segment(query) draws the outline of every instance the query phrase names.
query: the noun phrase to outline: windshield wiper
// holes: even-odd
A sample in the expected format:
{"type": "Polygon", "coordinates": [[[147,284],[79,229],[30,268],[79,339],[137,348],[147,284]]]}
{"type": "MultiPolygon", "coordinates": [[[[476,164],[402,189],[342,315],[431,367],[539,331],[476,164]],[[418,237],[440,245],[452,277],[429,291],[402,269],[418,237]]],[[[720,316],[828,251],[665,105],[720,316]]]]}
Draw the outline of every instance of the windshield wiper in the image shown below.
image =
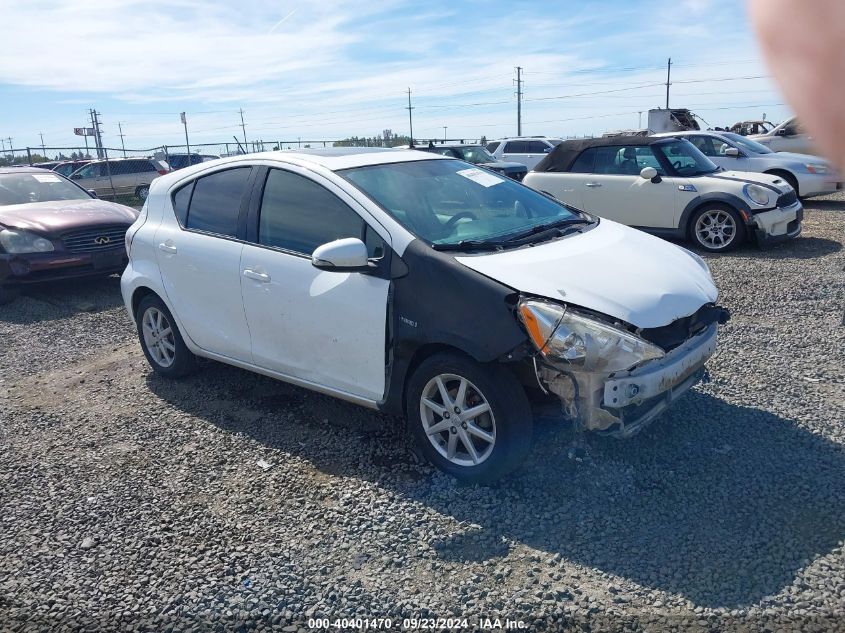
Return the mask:
{"type": "Polygon", "coordinates": [[[434,244],[431,247],[439,251],[462,251],[485,250],[497,250],[503,248],[503,242],[499,241],[481,240],[462,240],[456,243],[434,244]]]}
{"type": "Polygon", "coordinates": [[[518,242],[526,238],[535,237],[540,234],[552,231],[558,231],[569,226],[586,225],[592,224],[595,221],[584,218],[569,218],[571,219],[559,220],[554,222],[550,222],[537,225],[526,231],[514,235],[504,239],[503,242],[509,243],[518,242]]]}

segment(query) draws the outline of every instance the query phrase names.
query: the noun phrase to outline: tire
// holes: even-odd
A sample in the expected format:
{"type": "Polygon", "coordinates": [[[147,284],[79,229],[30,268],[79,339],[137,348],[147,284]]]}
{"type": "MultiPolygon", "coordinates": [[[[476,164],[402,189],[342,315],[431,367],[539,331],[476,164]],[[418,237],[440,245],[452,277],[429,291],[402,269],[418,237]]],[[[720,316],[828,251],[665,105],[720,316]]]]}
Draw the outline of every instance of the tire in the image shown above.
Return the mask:
{"type": "Polygon", "coordinates": [[[136,196],[142,200],[146,200],[149,194],[149,189],[150,189],[149,185],[142,185],[136,189],[136,196]]]}
{"type": "Polygon", "coordinates": [[[411,431],[419,447],[429,461],[439,469],[466,483],[489,483],[511,472],[523,462],[530,449],[533,426],[532,414],[524,389],[515,377],[503,367],[493,364],[481,364],[458,353],[439,353],[424,360],[409,379],[406,395],[406,417],[411,431]],[[445,388],[451,410],[443,406],[443,398],[438,379],[445,388]],[[463,417],[470,411],[486,406],[488,410],[477,411],[475,417],[463,417]],[[460,392],[462,383],[464,406],[460,406],[460,392]],[[438,426],[443,428],[433,433],[426,430],[438,426]]]}
{"type": "Polygon", "coordinates": [[[156,373],[171,378],[179,378],[189,374],[196,368],[196,357],[187,347],[170,312],[164,303],[158,296],[148,295],[140,301],[135,317],[141,347],[150,365],[156,373]],[[158,345],[152,342],[157,338],[168,344],[158,345]],[[160,332],[169,328],[169,332],[162,338],[160,332]]]}
{"type": "Polygon", "coordinates": [[[0,305],[4,305],[8,304],[12,302],[19,296],[20,292],[18,288],[14,287],[8,287],[0,286],[0,305]]]}
{"type": "Polygon", "coordinates": [[[745,224],[737,211],[730,206],[718,204],[709,204],[697,209],[690,221],[689,236],[691,241],[704,250],[711,252],[726,252],[734,249],[745,242],[746,236],[745,224]],[[708,226],[714,228],[708,230],[708,226]]]}
{"type": "Polygon", "coordinates": [[[778,172],[770,172],[770,175],[781,177],[784,180],[795,190],[796,194],[800,197],[800,193],[798,181],[793,174],[786,172],[776,171],[778,172]]]}

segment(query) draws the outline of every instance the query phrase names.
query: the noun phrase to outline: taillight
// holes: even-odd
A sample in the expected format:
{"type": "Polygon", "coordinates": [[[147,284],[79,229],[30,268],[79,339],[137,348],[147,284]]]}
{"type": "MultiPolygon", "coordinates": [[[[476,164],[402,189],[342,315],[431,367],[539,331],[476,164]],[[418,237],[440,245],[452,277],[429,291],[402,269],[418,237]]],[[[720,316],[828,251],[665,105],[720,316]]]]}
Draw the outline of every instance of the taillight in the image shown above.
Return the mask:
{"type": "Polygon", "coordinates": [[[170,172],[167,171],[169,170],[160,169],[158,172],[159,175],[165,175],[170,172]]]}

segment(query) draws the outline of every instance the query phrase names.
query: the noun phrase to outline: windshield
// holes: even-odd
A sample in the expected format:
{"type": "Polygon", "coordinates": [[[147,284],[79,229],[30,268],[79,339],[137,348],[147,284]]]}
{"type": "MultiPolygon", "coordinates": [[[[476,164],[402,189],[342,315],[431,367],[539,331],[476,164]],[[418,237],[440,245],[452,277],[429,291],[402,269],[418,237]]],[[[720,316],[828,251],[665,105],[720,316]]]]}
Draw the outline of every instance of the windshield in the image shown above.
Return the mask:
{"type": "Polygon", "coordinates": [[[746,138],[738,134],[729,132],[721,134],[740,148],[752,153],[763,154],[774,153],[771,149],[755,141],[746,138]]]}
{"type": "Polygon", "coordinates": [[[340,174],[377,203],[411,232],[432,245],[446,245],[469,241],[497,241],[552,222],[568,220],[580,220],[582,216],[575,211],[510,179],[456,160],[430,160],[377,165],[343,170],[340,174]]]}
{"type": "Polygon", "coordinates": [[[679,176],[695,176],[716,172],[719,168],[694,146],[688,141],[681,139],[676,139],[665,143],[656,143],[651,146],[657,154],[662,154],[679,176]]]}
{"type": "Polygon", "coordinates": [[[77,200],[90,199],[90,195],[82,189],[53,172],[37,173],[0,174],[0,206],[60,200],[77,200]]]}
{"type": "Polygon", "coordinates": [[[484,148],[480,146],[472,146],[468,147],[453,148],[462,158],[464,160],[470,163],[479,164],[497,162],[497,159],[484,148]]]}

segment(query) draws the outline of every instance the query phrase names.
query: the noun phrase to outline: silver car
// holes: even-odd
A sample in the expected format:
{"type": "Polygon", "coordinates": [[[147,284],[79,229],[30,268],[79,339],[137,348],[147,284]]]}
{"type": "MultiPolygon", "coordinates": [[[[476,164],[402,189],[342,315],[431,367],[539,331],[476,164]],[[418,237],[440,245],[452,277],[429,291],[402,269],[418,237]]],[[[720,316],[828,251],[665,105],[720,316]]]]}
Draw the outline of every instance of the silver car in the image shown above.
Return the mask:
{"type": "Polygon", "coordinates": [[[726,170],[763,173],[779,176],[791,185],[801,197],[829,194],[842,189],[842,176],[824,159],[813,155],[784,152],[774,152],[769,148],[748,138],[732,132],[697,131],[660,134],[656,136],[672,136],[687,139],[716,164],[726,170]]]}
{"type": "Polygon", "coordinates": [[[92,190],[100,197],[127,196],[135,196],[142,199],[146,199],[150,185],[154,179],[171,171],[168,164],[164,161],[151,158],[114,159],[93,161],[71,174],[70,178],[77,184],[87,190],[92,190]]]}

